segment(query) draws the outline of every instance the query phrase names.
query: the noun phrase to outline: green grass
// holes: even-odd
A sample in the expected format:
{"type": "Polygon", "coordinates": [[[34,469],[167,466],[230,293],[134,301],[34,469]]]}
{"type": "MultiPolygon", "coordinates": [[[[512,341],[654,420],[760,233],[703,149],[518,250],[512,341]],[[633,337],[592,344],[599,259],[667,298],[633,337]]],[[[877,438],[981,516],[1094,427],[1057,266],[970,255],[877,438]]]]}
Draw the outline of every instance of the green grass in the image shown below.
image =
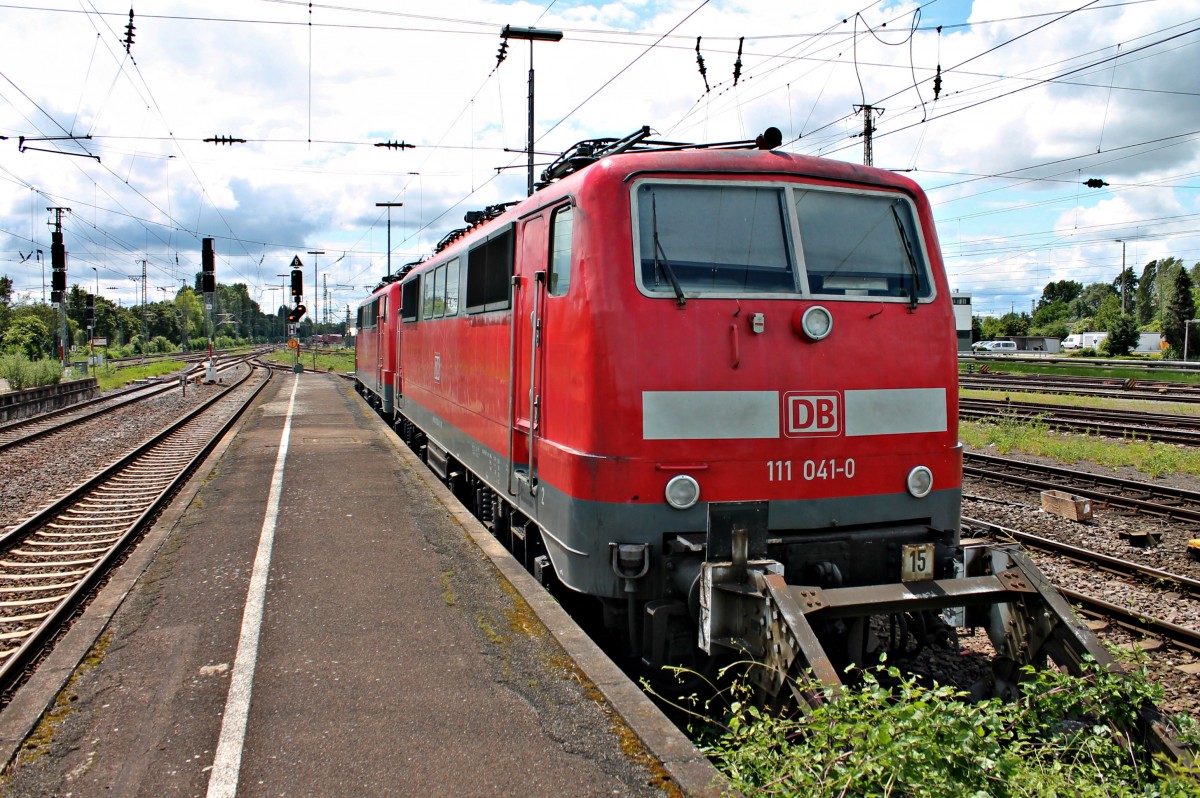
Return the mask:
{"type": "Polygon", "coordinates": [[[1144,440],[1119,440],[1083,434],[1059,432],[1044,421],[1025,422],[1014,420],[1004,420],[997,423],[962,421],[959,427],[959,440],[977,450],[993,450],[1002,455],[1017,452],[1048,457],[1065,464],[1087,461],[1111,468],[1129,467],[1155,478],[1170,474],[1184,474],[1200,476],[1200,451],[1191,448],[1144,440]]]}
{"type": "Polygon", "coordinates": [[[1119,399],[1106,397],[1051,394],[998,390],[960,389],[959,396],[964,398],[1000,401],[1007,399],[1015,404],[1020,402],[1100,409],[1125,410],[1184,415],[1200,415],[1200,405],[1192,403],[1176,403],[1154,399],[1119,399]]]}
{"type": "Polygon", "coordinates": [[[111,365],[106,365],[95,368],[93,372],[97,379],[101,390],[106,391],[121,387],[137,380],[160,376],[184,369],[186,364],[177,360],[171,359],[136,365],[130,365],[117,368],[111,365]]]}
{"type": "MultiPolygon", "coordinates": [[[[1200,373],[1193,371],[1180,371],[1161,368],[1150,369],[1131,365],[1138,363],[1152,364],[1158,361],[1148,359],[1130,359],[1131,367],[1110,367],[1083,363],[1066,365],[1058,363],[1016,362],[988,363],[990,372],[994,374],[1039,374],[1061,376],[1070,376],[1149,380],[1161,380],[1193,384],[1200,384],[1200,373]]],[[[967,375],[968,365],[975,365],[977,370],[980,364],[973,364],[969,361],[960,361],[959,366],[960,374],[967,375]]]]}
{"type": "MultiPolygon", "coordinates": [[[[315,367],[321,370],[347,373],[355,370],[355,355],[352,349],[343,350],[322,350],[316,354],[315,367]]],[[[293,355],[291,349],[280,349],[269,354],[266,359],[272,362],[289,365],[293,363],[293,355]]],[[[314,357],[311,349],[300,352],[300,360],[305,369],[309,369],[314,367],[314,357]]]]}
{"type": "MultiPolygon", "coordinates": [[[[1200,786],[1195,774],[1153,758],[1138,742],[1134,730],[1139,706],[1161,700],[1161,691],[1139,666],[1127,674],[1111,674],[1090,658],[1082,662],[1083,673],[1078,678],[1053,671],[1024,670],[1021,697],[1012,702],[990,699],[974,703],[964,700],[966,694],[945,686],[926,686],[890,667],[867,671],[861,684],[836,691],[811,680],[801,680],[804,695],[822,695],[826,703],[805,713],[785,717],[746,703],[737,689],[724,695],[726,706],[706,705],[689,731],[740,794],[747,796],[888,796],[903,798],[954,796],[1021,798],[1028,796],[1124,797],[1143,796],[1195,796],[1200,786]]],[[[1195,744],[1196,721],[1181,715],[1174,719],[1185,743],[1195,744]]]]}

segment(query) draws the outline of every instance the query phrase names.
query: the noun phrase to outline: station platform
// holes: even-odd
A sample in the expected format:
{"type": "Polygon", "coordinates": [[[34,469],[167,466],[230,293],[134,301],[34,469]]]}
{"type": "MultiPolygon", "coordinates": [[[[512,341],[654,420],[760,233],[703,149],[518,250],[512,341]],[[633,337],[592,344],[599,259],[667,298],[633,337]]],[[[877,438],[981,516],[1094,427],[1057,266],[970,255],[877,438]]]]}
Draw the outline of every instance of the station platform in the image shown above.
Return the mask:
{"type": "Polygon", "coordinates": [[[217,449],[53,652],[0,713],[0,745],[8,765],[0,796],[587,796],[718,795],[723,783],[707,761],[504,551],[340,377],[313,373],[278,375],[236,429],[217,449]]]}

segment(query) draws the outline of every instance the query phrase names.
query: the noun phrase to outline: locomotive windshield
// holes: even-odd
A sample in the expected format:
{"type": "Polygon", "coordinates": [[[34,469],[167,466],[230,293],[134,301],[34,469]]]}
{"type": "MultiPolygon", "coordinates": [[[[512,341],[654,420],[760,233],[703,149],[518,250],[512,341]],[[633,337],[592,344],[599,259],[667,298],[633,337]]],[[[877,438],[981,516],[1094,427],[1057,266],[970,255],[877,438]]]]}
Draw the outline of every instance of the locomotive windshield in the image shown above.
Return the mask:
{"type": "Polygon", "coordinates": [[[643,291],[652,295],[681,296],[747,294],[895,298],[914,302],[932,296],[932,282],[922,252],[911,203],[898,195],[796,187],[789,185],[746,185],[723,182],[642,183],[636,189],[638,274],[643,291]]]}

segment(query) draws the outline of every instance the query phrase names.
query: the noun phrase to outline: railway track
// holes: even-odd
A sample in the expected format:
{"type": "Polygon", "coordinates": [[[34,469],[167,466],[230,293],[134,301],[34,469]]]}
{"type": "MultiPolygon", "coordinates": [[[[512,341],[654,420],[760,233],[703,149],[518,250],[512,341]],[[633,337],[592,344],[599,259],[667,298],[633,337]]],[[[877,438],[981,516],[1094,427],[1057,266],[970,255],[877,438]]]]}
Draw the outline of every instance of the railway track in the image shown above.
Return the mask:
{"type": "MultiPolygon", "coordinates": [[[[1191,600],[1200,600],[1200,580],[1154,568],[1138,563],[970,517],[963,517],[964,537],[981,531],[995,538],[1015,541],[1029,549],[1053,554],[1088,568],[1102,570],[1122,577],[1140,580],[1153,585],[1157,590],[1185,595],[1191,600]]],[[[1088,615],[1109,620],[1131,631],[1167,640],[1176,645],[1200,654],[1200,631],[1149,615],[1143,611],[1123,606],[1058,584],[1059,592],[1088,615]]]]}
{"type": "MultiPolygon", "coordinates": [[[[129,405],[179,388],[178,378],[171,378],[145,385],[137,385],[53,411],[21,419],[0,425],[0,451],[26,444],[72,427],[79,423],[121,410],[129,405]]],[[[240,356],[217,364],[218,371],[223,372],[246,360],[248,356],[240,356]]],[[[202,366],[196,365],[187,370],[184,377],[188,378],[202,370],[202,366]]]]}
{"type": "Polygon", "coordinates": [[[974,374],[959,374],[960,388],[1090,396],[1102,396],[1111,398],[1165,400],[1184,403],[1200,403],[1200,386],[1176,382],[1117,378],[1058,376],[1042,374],[1019,375],[998,373],[974,374]]]}
{"type": "Polygon", "coordinates": [[[1074,432],[1129,439],[1133,438],[1195,446],[1200,445],[1200,416],[1109,409],[1077,407],[1039,403],[959,398],[959,419],[994,422],[1012,421],[1027,422],[1039,421],[1049,426],[1074,432]]]}
{"type": "Polygon", "coordinates": [[[1131,515],[1146,515],[1200,526],[1200,492],[1100,474],[1093,474],[1065,467],[1053,466],[976,453],[963,453],[963,475],[1021,487],[1026,491],[1062,490],[1091,499],[1099,505],[1120,509],[1131,515]]]}
{"type": "Polygon", "coordinates": [[[0,537],[0,692],[8,693],[19,683],[80,606],[152,520],[163,505],[270,380],[271,371],[246,366],[239,379],[157,435],[0,537]]]}

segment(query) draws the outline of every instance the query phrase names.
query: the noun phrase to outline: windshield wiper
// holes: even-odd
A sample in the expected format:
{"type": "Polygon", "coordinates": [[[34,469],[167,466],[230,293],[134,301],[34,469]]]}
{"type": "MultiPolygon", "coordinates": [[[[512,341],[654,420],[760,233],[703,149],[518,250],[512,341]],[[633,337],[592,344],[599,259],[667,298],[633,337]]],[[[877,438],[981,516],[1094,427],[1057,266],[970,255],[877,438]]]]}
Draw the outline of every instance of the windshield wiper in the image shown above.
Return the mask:
{"type": "Polygon", "coordinates": [[[919,271],[915,255],[896,207],[896,201],[889,205],[905,250],[911,275],[910,298],[909,306],[910,310],[915,310],[918,305],[918,293],[919,271]]]}
{"type": "Polygon", "coordinates": [[[653,254],[654,260],[655,274],[662,272],[668,279],[677,298],[677,304],[681,307],[686,306],[686,300],[679,282],[661,245],[657,225],[656,196],[652,194],[652,233],[654,250],[653,254]],[[660,263],[659,253],[663,255],[660,263]]]}

